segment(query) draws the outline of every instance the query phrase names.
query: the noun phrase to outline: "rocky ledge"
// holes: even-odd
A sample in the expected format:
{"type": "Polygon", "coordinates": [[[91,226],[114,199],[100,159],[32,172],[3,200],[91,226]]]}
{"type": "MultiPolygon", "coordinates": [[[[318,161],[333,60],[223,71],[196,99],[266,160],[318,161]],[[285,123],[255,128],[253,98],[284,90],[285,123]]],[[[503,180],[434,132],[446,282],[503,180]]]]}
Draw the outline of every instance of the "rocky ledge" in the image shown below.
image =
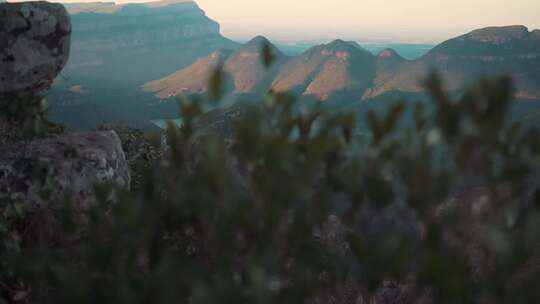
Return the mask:
{"type": "MultiPolygon", "coordinates": [[[[55,202],[62,205],[66,198],[73,200],[77,206],[83,209],[92,204],[94,197],[93,189],[95,184],[101,184],[112,183],[127,188],[130,184],[130,174],[120,140],[114,131],[107,132],[75,133],[29,142],[20,142],[0,147],[0,198],[5,198],[8,194],[10,199],[24,201],[35,207],[41,207],[47,202],[55,202]]],[[[45,206],[50,208],[64,207],[60,206],[45,206]]]]}
{"type": "MultiPolygon", "coordinates": [[[[130,173],[120,141],[115,132],[93,132],[91,133],[70,133],[31,140],[11,137],[9,142],[0,142],[0,200],[20,201],[30,208],[54,204],[51,208],[62,207],[67,198],[73,202],[75,207],[83,208],[91,204],[94,198],[94,184],[113,183],[125,188],[130,187],[130,173]]],[[[26,119],[11,119],[13,115],[27,115],[29,120],[36,122],[45,120],[38,109],[26,109],[33,106],[38,107],[40,102],[26,104],[28,99],[39,101],[39,96],[53,81],[63,68],[69,57],[71,26],[69,17],[66,10],[62,5],[45,2],[0,3],[0,104],[3,109],[17,109],[3,114],[4,119],[0,119],[0,136],[5,139],[1,129],[16,130],[24,128],[26,119]]]]}

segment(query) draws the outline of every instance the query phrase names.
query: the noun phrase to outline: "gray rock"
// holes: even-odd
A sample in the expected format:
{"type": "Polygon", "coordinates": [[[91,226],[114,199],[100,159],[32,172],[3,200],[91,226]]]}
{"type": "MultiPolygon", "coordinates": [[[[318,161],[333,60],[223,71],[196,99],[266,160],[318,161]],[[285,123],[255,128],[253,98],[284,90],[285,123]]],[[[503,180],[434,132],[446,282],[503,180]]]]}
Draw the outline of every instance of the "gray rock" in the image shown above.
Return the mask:
{"type": "Polygon", "coordinates": [[[11,96],[15,94],[34,94],[48,88],[67,62],[69,57],[71,26],[67,11],[62,5],[45,2],[27,2],[23,3],[0,3],[0,97],[11,96]]]}
{"type": "Polygon", "coordinates": [[[74,201],[80,210],[84,210],[94,202],[94,184],[112,183],[129,189],[130,181],[130,173],[120,141],[116,133],[112,131],[105,132],[75,133],[45,139],[32,141],[28,143],[23,142],[0,146],[0,199],[8,197],[14,200],[24,201],[26,206],[39,208],[44,206],[51,209],[63,208],[66,196],[74,201]],[[53,207],[49,204],[59,204],[53,207]]]}

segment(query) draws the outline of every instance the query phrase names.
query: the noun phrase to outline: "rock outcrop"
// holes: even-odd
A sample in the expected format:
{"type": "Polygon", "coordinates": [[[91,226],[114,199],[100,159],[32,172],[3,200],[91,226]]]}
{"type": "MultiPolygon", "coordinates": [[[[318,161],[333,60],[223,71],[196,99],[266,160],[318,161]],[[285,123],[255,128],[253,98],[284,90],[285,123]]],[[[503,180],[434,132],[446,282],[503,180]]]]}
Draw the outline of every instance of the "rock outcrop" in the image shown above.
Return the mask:
{"type": "Polygon", "coordinates": [[[26,3],[0,3],[0,96],[27,93],[31,94],[48,88],[67,62],[69,57],[71,28],[68,13],[62,5],[43,2],[30,2],[26,3]]]}
{"type": "Polygon", "coordinates": [[[44,138],[37,139],[12,137],[6,140],[2,130],[26,129],[29,119],[32,130],[46,120],[40,110],[41,103],[39,94],[49,86],[65,65],[69,55],[71,25],[66,11],[62,5],[43,2],[31,2],[14,4],[0,4],[0,104],[3,110],[0,117],[0,198],[24,202],[30,209],[34,207],[61,208],[61,205],[51,206],[49,204],[61,204],[67,199],[71,199],[77,206],[82,208],[89,205],[94,199],[94,184],[113,183],[121,187],[130,188],[130,173],[119,138],[114,132],[75,133],[56,135],[40,133],[44,138]],[[15,115],[24,117],[13,119],[15,115]]]}
{"type": "Polygon", "coordinates": [[[0,147],[0,199],[8,196],[12,199],[24,201],[31,207],[63,208],[63,203],[66,198],[72,199],[78,207],[84,209],[94,202],[93,189],[95,184],[111,183],[123,187],[130,187],[130,174],[120,140],[114,131],[108,132],[74,133],[35,141],[14,143],[0,147]],[[59,204],[52,207],[50,203],[59,204]]]}

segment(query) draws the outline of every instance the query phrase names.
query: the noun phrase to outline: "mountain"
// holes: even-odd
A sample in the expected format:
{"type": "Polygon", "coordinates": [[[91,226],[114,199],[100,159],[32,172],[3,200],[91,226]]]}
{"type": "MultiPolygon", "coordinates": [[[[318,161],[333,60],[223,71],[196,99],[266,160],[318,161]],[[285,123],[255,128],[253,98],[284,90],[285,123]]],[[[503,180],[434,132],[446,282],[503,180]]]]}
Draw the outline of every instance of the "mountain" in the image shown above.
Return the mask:
{"type": "Polygon", "coordinates": [[[224,66],[224,70],[231,76],[234,81],[234,88],[237,93],[247,93],[255,91],[263,87],[267,88],[272,79],[288,58],[276,47],[272,43],[262,36],[257,36],[235,52],[228,58],[224,66]],[[262,52],[264,46],[268,46],[269,50],[272,55],[273,59],[272,65],[267,68],[264,65],[264,60],[262,52]]]}
{"type": "Polygon", "coordinates": [[[349,97],[360,98],[366,88],[370,87],[376,72],[375,57],[370,53],[356,44],[340,40],[336,40],[328,44],[314,47],[288,62],[282,69],[272,84],[272,88],[276,91],[291,91],[299,94],[317,97],[322,100],[328,100],[337,94],[344,93],[349,97]]]}
{"type": "Polygon", "coordinates": [[[264,37],[259,36],[253,39],[234,52],[230,51],[217,51],[206,57],[201,58],[191,65],[183,69],[181,69],[166,77],[158,80],[149,82],[142,87],[144,91],[151,92],[160,98],[163,99],[182,94],[202,93],[207,91],[208,80],[217,67],[221,64],[228,78],[232,79],[233,91],[237,93],[252,93],[263,89],[268,88],[275,75],[288,58],[264,37]],[[266,68],[263,63],[263,57],[262,50],[265,45],[268,46],[274,60],[271,66],[266,68]]]}
{"type": "Polygon", "coordinates": [[[168,76],[162,79],[149,82],[143,86],[143,91],[152,92],[161,99],[165,99],[171,97],[184,93],[188,94],[195,93],[202,93],[207,91],[207,87],[211,76],[218,66],[222,66],[233,51],[228,50],[216,50],[208,56],[198,59],[195,63],[168,76]]]}
{"type": "MultiPolygon", "coordinates": [[[[516,98],[540,100],[540,30],[530,31],[525,26],[509,26],[479,29],[440,44],[416,60],[407,60],[392,49],[385,49],[375,55],[364,49],[355,42],[336,40],[331,43],[315,46],[290,60],[272,45],[272,52],[279,54],[279,62],[271,73],[264,73],[260,58],[260,44],[268,43],[263,37],[257,37],[231,55],[224,64],[226,70],[234,80],[236,93],[254,93],[264,77],[274,91],[290,91],[303,96],[310,96],[325,101],[347,101],[351,102],[388,96],[392,97],[423,93],[422,81],[434,70],[438,71],[444,79],[448,90],[459,92],[480,77],[506,74],[513,77],[517,86],[516,98]]],[[[181,88],[193,83],[194,79],[174,82],[174,76],[169,76],[168,85],[177,94],[181,88]]],[[[180,74],[188,73],[181,70],[180,74]]]]}
{"type": "Polygon", "coordinates": [[[400,55],[393,49],[384,49],[377,55],[376,62],[376,72],[377,78],[381,77],[385,77],[393,74],[398,67],[403,63],[408,61],[400,55]]]}
{"type": "Polygon", "coordinates": [[[291,91],[303,96],[316,98],[321,100],[354,103],[364,100],[379,100],[424,93],[421,83],[432,70],[438,69],[450,90],[459,92],[479,76],[509,74],[516,80],[518,98],[540,100],[540,30],[529,31],[525,26],[493,27],[473,31],[440,44],[418,59],[407,60],[391,48],[371,53],[354,42],[339,40],[313,47],[292,58],[285,55],[264,37],[257,37],[243,46],[220,35],[220,25],[211,19],[192,0],[167,0],[141,4],[116,4],[112,2],[78,3],[65,4],[71,15],[73,31],[71,57],[66,67],[49,93],[52,114],[60,121],[77,128],[77,120],[72,119],[74,110],[92,108],[96,114],[87,118],[83,126],[91,126],[92,117],[102,117],[105,110],[114,112],[117,119],[129,123],[144,123],[152,119],[176,115],[176,105],[166,106],[158,101],[183,93],[201,93],[206,91],[209,77],[218,65],[223,67],[235,93],[246,95],[261,92],[270,88],[277,91],[291,91]],[[276,60],[270,68],[264,68],[262,48],[266,44],[276,60]],[[84,88],[84,92],[73,92],[73,88],[84,88]]]}
{"type": "Polygon", "coordinates": [[[394,65],[390,72],[384,72],[378,75],[373,88],[364,98],[369,98],[392,91],[413,92],[419,92],[423,90],[421,82],[432,70],[436,69],[444,79],[449,90],[461,90],[478,78],[483,76],[507,74],[513,77],[517,86],[516,98],[540,99],[540,30],[535,30],[530,32],[525,26],[509,26],[507,27],[492,27],[476,30],[464,35],[448,40],[437,46],[421,58],[411,61],[403,61],[394,65]]]}

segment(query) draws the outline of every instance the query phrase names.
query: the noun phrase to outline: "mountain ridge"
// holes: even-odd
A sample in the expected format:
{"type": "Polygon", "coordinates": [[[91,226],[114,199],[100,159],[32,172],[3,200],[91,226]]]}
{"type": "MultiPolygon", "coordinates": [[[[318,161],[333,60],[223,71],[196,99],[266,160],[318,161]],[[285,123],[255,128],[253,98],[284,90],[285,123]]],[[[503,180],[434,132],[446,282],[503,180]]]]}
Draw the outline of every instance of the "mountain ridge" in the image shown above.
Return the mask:
{"type": "Polygon", "coordinates": [[[408,92],[418,92],[423,90],[421,83],[433,70],[437,70],[444,80],[449,90],[460,90],[479,77],[508,74],[514,78],[517,88],[516,97],[540,99],[540,40],[536,40],[535,35],[538,30],[529,31],[525,26],[508,26],[504,27],[489,27],[472,31],[468,33],[443,42],[418,59],[404,62],[392,74],[385,78],[378,79],[367,98],[376,96],[392,90],[408,92]]]}
{"type": "MultiPolygon", "coordinates": [[[[271,83],[271,88],[275,91],[290,91],[300,95],[311,96],[324,101],[338,98],[348,98],[354,100],[367,100],[390,92],[417,93],[424,91],[422,82],[433,70],[437,70],[443,77],[449,90],[460,90],[477,78],[492,75],[508,74],[514,78],[517,87],[516,98],[540,99],[540,30],[529,31],[525,26],[505,26],[503,27],[490,27],[474,30],[466,34],[444,41],[416,60],[408,60],[392,49],[385,49],[374,55],[355,42],[337,39],[329,43],[315,46],[281,64],[271,83]]],[[[237,92],[248,93],[253,91],[254,85],[243,85],[236,84],[237,92]]],[[[243,81],[248,83],[251,76],[257,82],[258,78],[253,74],[249,74],[243,81]]],[[[235,66],[241,66],[245,58],[237,58],[235,66]]],[[[266,38],[258,36],[251,41],[267,41],[266,38]]],[[[240,49],[253,48],[249,42],[240,49]]]]}
{"type": "Polygon", "coordinates": [[[147,92],[151,92],[161,99],[166,99],[182,93],[186,94],[201,93],[206,92],[208,88],[207,84],[210,77],[217,67],[222,66],[226,76],[232,80],[233,91],[237,93],[248,93],[258,90],[268,89],[268,82],[272,80],[276,71],[284,64],[288,57],[282,53],[279,49],[264,37],[257,36],[236,50],[234,51],[230,50],[226,53],[219,54],[220,61],[216,62],[217,55],[215,52],[208,56],[199,59],[193,64],[183,69],[181,69],[165,77],[148,83],[142,86],[142,89],[147,92]],[[262,53],[264,45],[268,47],[274,59],[273,65],[268,68],[264,66],[262,53]]]}

